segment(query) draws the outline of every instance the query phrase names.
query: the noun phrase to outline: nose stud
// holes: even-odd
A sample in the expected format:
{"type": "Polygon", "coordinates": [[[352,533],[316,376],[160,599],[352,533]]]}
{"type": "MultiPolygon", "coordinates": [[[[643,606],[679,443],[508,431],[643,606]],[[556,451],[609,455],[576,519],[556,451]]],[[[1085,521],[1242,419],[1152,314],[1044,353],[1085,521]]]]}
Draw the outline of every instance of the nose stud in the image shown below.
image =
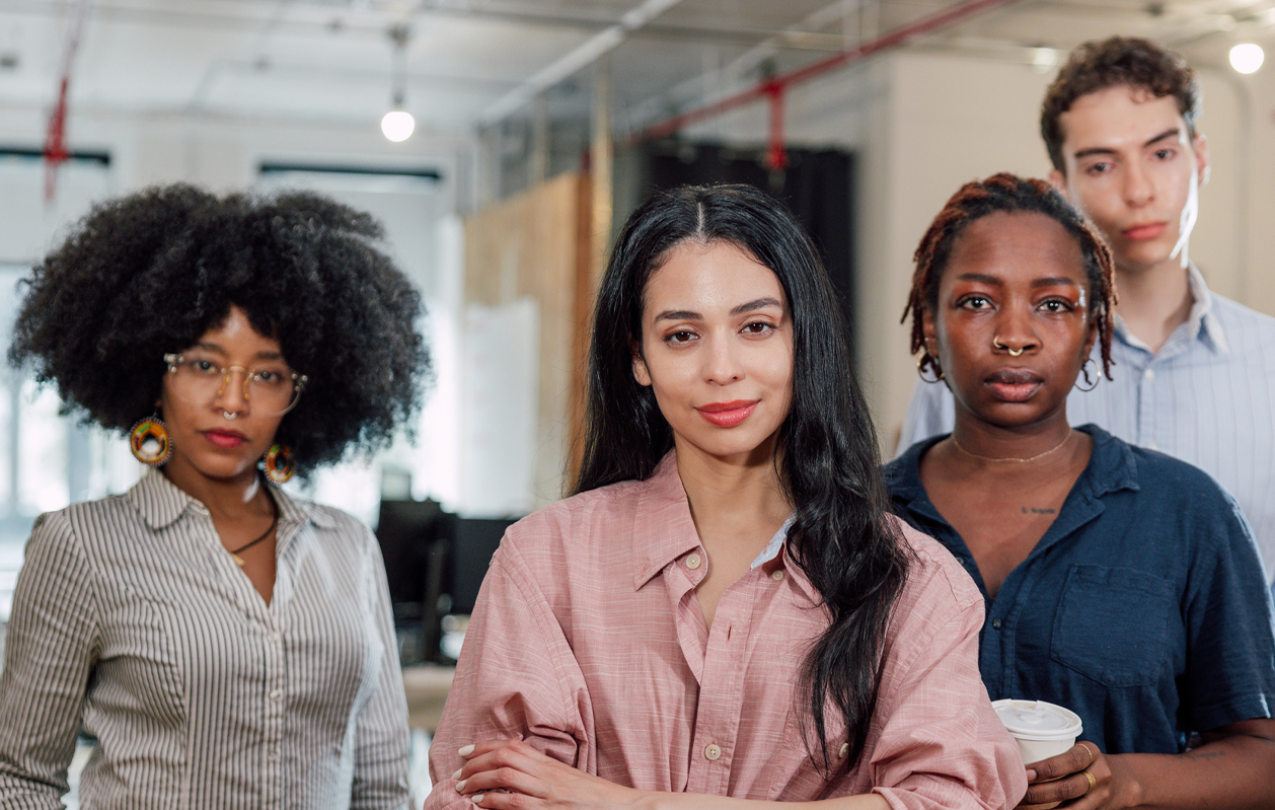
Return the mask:
{"type": "Polygon", "coordinates": [[[1021,347],[1015,350],[1000,341],[998,336],[994,336],[993,343],[994,348],[1005,350],[1012,357],[1017,357],[1022,355],[1025,349],[1021,347]]]}

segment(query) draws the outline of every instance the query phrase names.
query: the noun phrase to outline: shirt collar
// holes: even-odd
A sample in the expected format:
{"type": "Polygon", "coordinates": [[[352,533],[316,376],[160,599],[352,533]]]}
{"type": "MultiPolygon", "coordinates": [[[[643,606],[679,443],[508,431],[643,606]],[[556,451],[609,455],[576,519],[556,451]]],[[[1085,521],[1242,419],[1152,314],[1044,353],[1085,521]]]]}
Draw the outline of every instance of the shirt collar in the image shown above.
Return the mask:
{"type": "MultiPolygon", "coordinates": [[[[691,516],[688,500],[677,470],[676,451],[672,449],[660,462],[651,476],[640,484],[643,490],[638,500],[632,541],[634,545],[634,589],[638,590],[675,560],[702,546],[691,516]]],[[[785,541],[793,519],[791,516],[755,561],[754,568],[782,555],[783,567],[814,604],[822,604],[822,598],[791,554],[789,545],[785,541]]]]}
{"type": "MultiPolygon", "coordinates": [[[[154,530],[159,530],[173,523],[189,510],[207,512],[202,504],[168,480],[160,471],[152,469],[147,472],[136,485],[129,490],[127,497],[148,525],[154,530]]],[[[279,520],[281,524],[300,525],[311,521],[322,528],[329,528],[335,525],[329,516],[313,504],[294,500],[272,482],[265,482],[279,510],[279,520]]]]}
{"type": "MultiPolygon", "coordinates": [[[[1187,269],[1188,288],[1193,300],[1192,307],[1185,323],[1178,329],[1185,330],[1190,339],[1202,341],[1216,353],[1222,355],[1229,354],[1229,345],[1220,321],[1213,309],[1213,297],[1201,272],[1193,263],[1189,263],[1187,269]]],[[[1116,332],[1123,341],[1134,347],[1150,351],[1144,342],[1129,332],[1123,320],[1117,312],[1114,321],[1116,332]]]]}
{"type": "Polygon", "coordinates": [[[674,450],[666,454],[650,477],[640,484],[643,490],[639,496],[633,534],[635,570],[634,575],[634,589],[639,589],[670,563],[699,546],[700,542],[690,513],[688,500],[677,471],[676,454],[674,450]]]}
{"type": "MultiPolygon", "coordinates": [[[[1078,484],[1087,487],[1089,496],[1096,497],[1123,489],[1140,490],[1134,455],[1130,446],[1095,425],[1088,424],[1075,428],[1090,435],[1093,443],[1090,460],[1078,484]]],[[[941,519],[931,504],[919,475],[919,460],[930,447],[947,438],[947,434],[916,443],[901,456],[885,466],[884,477],[892,500],[912,512],[941,519]]]]}

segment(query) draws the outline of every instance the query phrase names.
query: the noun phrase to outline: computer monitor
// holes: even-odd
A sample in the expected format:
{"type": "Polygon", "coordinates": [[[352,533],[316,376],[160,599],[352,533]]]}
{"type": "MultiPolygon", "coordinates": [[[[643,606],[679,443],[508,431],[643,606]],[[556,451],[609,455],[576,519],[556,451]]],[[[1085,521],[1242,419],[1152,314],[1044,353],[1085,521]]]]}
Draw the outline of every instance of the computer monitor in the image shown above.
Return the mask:
{"type": "Polygon", "coordinates": [[[443,538],[444,532],[440,531],[445,514],[435,501],[383,500],[380,505],[378,524],[375,532],[385,562],[391,602],[397,605],[418,605],[426,601],[426,595],[430,547],[436,541],[443,538]]]}
{"type": "Polygon", "coordinates": [[[457,517],[453,523],[449,572],[451,577],[444,584],[444,591],[452,597],[449,612],[455,614],[468,614],[472,612],[481,584],[506,529],[515,522],[517,518],[503,519],[473,518],[457,517]]]}

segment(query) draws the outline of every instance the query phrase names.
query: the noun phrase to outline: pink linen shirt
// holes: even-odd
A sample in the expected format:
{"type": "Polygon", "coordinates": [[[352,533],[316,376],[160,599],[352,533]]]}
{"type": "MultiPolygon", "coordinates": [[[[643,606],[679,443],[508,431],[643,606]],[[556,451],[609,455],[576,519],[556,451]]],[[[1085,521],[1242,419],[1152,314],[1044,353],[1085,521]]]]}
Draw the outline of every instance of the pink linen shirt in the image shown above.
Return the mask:
{"type": "MultiPolygon", "coordinates": [[[[479,741],[519,737],[551,757],[621,785],[654,791],[699,793],[772,801],[804,801],[876,791],[895,808],[1006,808],[1016,806],[1027,788],[1019,753],[990,706],[977,666],[978,631],[983,621],[983,599],[960,565],[938,543],[899,524],[916,557],[890,626],[879,694],[862,757],[825,780],[807,748],[802,728],[809,719],[798,677],[807,647],[829,624],[819,594],[787,552],[742,576],[722,595],[711,628],[706,626],[693,591],[708,565],[671,452],[649,480],[624,482],[577,495],[532,515],[509,528],[484,580],[430,758],[434,787],[425,809],[474,807],[455,790],[459,747],[479,741]]],[[[835,708],[829,708],[829,752],[835,758],[845,756],[845,731],[835,708]]]]}

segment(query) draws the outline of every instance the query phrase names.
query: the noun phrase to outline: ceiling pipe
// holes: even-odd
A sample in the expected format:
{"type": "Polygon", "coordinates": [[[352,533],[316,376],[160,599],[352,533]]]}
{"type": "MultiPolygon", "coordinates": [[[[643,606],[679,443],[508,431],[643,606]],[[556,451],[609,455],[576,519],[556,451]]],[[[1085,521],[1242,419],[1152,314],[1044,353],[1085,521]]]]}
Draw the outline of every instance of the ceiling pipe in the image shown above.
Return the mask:
{"type": "Polygon", "coordinates": [[[783,159],[775,156],[777,151],[782,151],[782,100],[787,89],[821,75],[847,66],[890,48],[900,45],[913,38],[1016,0],[967,0],[848,50],[839,53],[792,72],[765,80],[753,87],[713,103],[672,117],[643,129],[628,139],[629,145],[670,136],[688,126],[752,103],[767,100],[771,102],[769,164],[781,167],[783,159]]]}
{"type": "Polygon", "coordinates": [[[481,116],[481,125],[488,126],[497,123],[534,99],[537,95],[591,64],[611,51],[627,38],[630,33],[643,27],[657,16],[682,0],[645,0],[621,16],[619,22],[604,29],[535,74],[488,107],[481,116]]]}
{"type": "Polygon", "coordinates": [[[84,23],[91,0],[80,0],[73,10],[68,30],[66,46],[58,88],[58,94],[54,109],[51,115],[44,146],[45,170],[45,204],[52,203],[55,196],[58,166],[69,157],[65,142],[65,128],[69,87],[74,59],[80,43],[84,23]]]}

